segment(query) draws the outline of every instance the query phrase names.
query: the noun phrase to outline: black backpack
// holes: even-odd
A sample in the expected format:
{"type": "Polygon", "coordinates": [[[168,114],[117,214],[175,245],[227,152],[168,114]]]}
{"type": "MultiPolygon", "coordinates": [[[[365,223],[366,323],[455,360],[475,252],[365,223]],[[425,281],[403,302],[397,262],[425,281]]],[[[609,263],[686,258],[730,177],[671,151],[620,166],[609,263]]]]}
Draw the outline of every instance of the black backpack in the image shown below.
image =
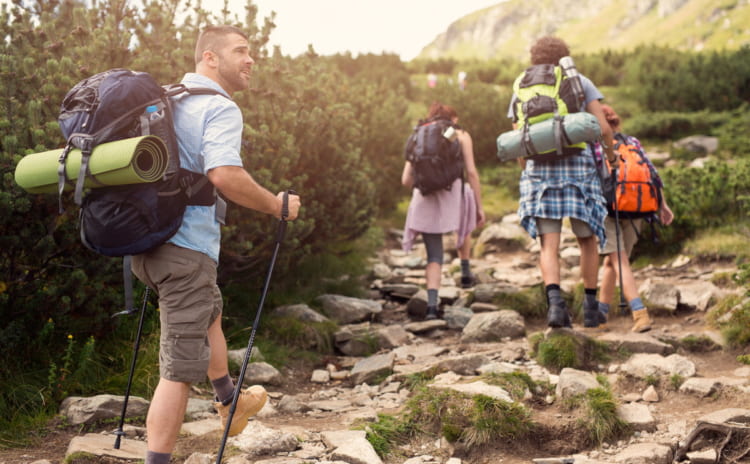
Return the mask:
{"type": "Polygon", "coordinates": [[[74,202],[80,206],[80,233],[83,244],[95,252],[108,256],[126,256],[146,252],[165,242],[178,231],[186,205],[213,205],[217,198],[214,188],[204,175],[181,169],[170,98],[187,91],[191,94],[223,94],[208,88],[190,89],[180,84],[161,86],[147,73],[121,69],[111,69],[82,80],[67,93],[62,103],[58,121],[67,143],[60,160],[58,190],[62,209],[62,195],[65,185],[72,182],[67,179],[64,164],[71,150],[76,148],[82,151],[80,171],[75,182],[74,202]],[[89,162],[92,151],[99,144],[143,135],[156,135],[164,142],[168,156],[168,163],[164,176],[155,182],[92,188],[84,195],[84,179],[91,177],[89,162]]]}
{"type": "Polygon", "coordinates": [[[450,190],[455,179],[463,177],[464,160],[460,143],[454,135],[456,127],[450,120],[443,118],[434,118],[426,120],[421,120],[407,140],[405,148],[405,158],[412,164],[414,176],[414,185],[425,196],[443,189],[450,190]]]}

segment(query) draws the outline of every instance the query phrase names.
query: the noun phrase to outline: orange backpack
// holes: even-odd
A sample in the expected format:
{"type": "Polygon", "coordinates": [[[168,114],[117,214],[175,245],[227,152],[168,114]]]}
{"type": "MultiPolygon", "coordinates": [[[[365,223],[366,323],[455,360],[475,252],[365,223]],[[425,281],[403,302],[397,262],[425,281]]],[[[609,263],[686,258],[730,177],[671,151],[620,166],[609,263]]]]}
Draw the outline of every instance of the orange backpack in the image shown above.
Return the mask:
{"type": "MultiPolygon", "coordinates": [[[[616,191],[617,215],[621,218],[642,218],[650,216],[657,212],[661,203],[661,192],[654,173],[646,160],[646,156],[642,149],[637,145],[630,143],[627,137],[619,133],[615,133],[615,150],[620,159],[616,182],[616,191]]],[[[608,205],[610,216],[615,216],[614,204],[608,205]]]]}

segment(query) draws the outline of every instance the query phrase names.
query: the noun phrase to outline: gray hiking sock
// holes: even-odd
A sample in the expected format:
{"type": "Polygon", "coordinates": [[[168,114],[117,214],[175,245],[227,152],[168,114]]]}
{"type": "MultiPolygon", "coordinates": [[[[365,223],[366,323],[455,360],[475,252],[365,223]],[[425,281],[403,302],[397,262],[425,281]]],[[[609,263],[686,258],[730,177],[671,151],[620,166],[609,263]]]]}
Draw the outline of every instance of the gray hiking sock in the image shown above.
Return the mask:
{"type": "Polygon", "coordinates": [[[460,263],[461,267],[461,275],[464,277],[471,277],[470,263],[468,259],[461,259],[460,263]]]}
{"type": "Polygon", "coordinates": [[[437,306],[438,304],[438,289],[428,289],[427,292],[428,300],[427,302],[428,306],[437,306]]]}
{"type": "Polygon", "coordinates": [[[216,395],[217,400],[223,404],[227,404],[227,402],[232,400],[234,395],[234,385],[231,378],[228,374],[223,377],[217,379],[211,380],[212,387],[216,395]]]}
{"type": "Polygon", "coordinates": [[[144,464],[169,464],[171,456],[171,453],[161,453],[155,452],[148,450],[146,458],[144,464]]]}
{"type": "Polygon", "coordinates": [[[599,303],[596,296],[596,289],[592,293],[587,289],[584,295],[584,302],[583,304],[584,310],[594,311],[599,309],[599,303]]]}
{"type": "Polygon", "coordinates": [[[561,295],[561,291],[559,285],[551,284],[546,287],[546,291],[548,303],[549,306],[555,305],[559,305],[563,300],[561,295]]]}

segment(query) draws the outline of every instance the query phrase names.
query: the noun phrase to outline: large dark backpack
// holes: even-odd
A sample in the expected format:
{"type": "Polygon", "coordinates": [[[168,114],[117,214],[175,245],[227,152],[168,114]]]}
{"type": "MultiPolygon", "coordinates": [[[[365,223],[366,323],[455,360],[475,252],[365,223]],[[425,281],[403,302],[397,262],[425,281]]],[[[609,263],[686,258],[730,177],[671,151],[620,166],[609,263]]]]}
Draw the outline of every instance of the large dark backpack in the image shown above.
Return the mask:
{"type": "Polygon", "coordinates": [[[74,147],[82,151],[80,171],[75,182],[74,200],[80,207],[80,231],[82,242],[91,250],[107,256],[126,256],[146,252],[165,242],[178,231],[186,205],[212,205],[216,200],[215,190],[205,176],[181,168],[171,108],[170,97],[186,92],[193,94],[222,94],[215,90],[206,88],[190,89],[180,84],[161,87],[149,74],[122,69],[113,69],[92,76],[76,84],[64,97],[58,121],[67,143],[60,160],[58,191],[61,197],[65,186],[68,182],[64,166],[67,156],[74,147]],[[155,182],[93,188],[84,195],[84,180],[90,176],[89,161],[93,149],[99,144],[143,135],[156,135],[163,141],[168,153],[168,165],[163,178],[155,182]]]}
{"type": "Polygon", "coordinates": [[[405,148],[405,157],[412,165],[414,176],[414,186],[419,189],[423,196],[445,189],[449,191],[455,179],[463,177],[464,160],[460,143],[451,133],[455,133],[456,127],[450,120],[442,118],[421,120],[407,140],[405,148]]]}

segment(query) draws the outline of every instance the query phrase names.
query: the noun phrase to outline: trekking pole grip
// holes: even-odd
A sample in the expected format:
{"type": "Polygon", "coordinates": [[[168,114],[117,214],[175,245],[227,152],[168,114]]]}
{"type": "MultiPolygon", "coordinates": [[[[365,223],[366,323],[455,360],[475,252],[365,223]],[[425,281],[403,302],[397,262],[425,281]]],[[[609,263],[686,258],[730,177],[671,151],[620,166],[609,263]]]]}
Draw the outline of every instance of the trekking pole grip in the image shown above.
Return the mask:
{"type": "Polygon", "coordinates": [[[285,233],[286,229],[287,219],[289,215],[289,207],[288,203],[290,194],[295,195],[297,194],[295,190],[290,189],[285,191],[282,198],[282,205],[281,216],[278,229],[277,242],[279,243],[283,240],[285,233]]]}

